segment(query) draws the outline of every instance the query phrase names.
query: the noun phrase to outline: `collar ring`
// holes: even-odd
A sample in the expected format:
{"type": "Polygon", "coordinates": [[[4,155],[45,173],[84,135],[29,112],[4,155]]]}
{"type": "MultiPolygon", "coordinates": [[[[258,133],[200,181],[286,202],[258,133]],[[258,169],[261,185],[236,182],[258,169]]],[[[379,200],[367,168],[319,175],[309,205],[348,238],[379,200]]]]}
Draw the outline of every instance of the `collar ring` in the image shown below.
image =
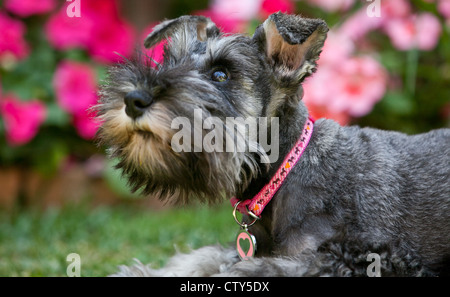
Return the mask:
{"type": "Polygon", "coordinates": [[[248,215],[252,217],[253,219],[253,221],[248,224],[244,223],[239,221],[236,215],[236,211],[238,207],[238,205],[243,201],[238,201],[234,206],[233,212],[233,216],[237,224],[241,226],[242,228],[246,229],[251,226],[254,225],[259,218],[254,213],[249,210],[247,205],[246,207],[248,215]]]}

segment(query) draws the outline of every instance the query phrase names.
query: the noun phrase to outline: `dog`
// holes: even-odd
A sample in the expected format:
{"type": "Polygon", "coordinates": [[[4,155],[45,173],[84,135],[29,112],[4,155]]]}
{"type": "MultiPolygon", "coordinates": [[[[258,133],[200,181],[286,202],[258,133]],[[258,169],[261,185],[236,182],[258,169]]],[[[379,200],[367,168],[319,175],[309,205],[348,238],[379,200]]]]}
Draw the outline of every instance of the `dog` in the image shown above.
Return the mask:
{"type": "Polygon", "coordinates": [[[233,197],[234,214],[239,211],[243,212],[242,222],[236,218],[240,231],[235,247],[207,246],[186,254],[177,254],[162,269],[153,269],[148,265],[121,266],[117,276],[365,276],[374,271],[384,276],[432,276],[449,275],[450,267],[450,129],[439,129],[424,134],[409,136],[401,133],[353,126],[343,127],[328,118],[313,122],[302,100],[303,93],[302,82],[315,72],[328,29],[325,21],[277,12],[256,28],[253,36],[224,34],[210,19],[202,16],[185,16],[161,22],[145,40],[145,47],[150,48],[165,40],[164,61],[160,64],[142,57],[125,61],[112,67],[102,88],[96,109],[102,124],[98,133],[99,144],[106,146],[111,157],[119,159],[117,168],[122,170],[132,188],[174,203],[188,203],[194,200],[211,203],[233,197]],[[250,131],[265,131],[266,143],[251,135],[250,131]],[[372,272],[368,255],[376,255],[377,265],[372,272]],[[191,126],[182,136],[178,134],[183,126],[191,126]],[[259,119],[252,122],[237,119],[259,119]],[[256,123],[256,130],[249,128],[256,123]]]}

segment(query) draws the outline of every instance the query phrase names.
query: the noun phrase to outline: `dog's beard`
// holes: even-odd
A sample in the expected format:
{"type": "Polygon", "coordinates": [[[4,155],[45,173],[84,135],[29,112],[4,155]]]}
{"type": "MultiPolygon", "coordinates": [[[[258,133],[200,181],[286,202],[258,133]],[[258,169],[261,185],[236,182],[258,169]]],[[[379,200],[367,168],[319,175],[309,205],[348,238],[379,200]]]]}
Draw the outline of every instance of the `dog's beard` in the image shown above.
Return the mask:
{"type": "MultiPolygon", "coordinates": [[[[226,121],[220,121],[222,134],[214,135],[216,142],[221,136],[224,141],[228,134],[233,134],[234,139],[231,150],[216,151],[214,147],[209,147],[203,140],[207,133],[211,138],[211,133],[214,129],[207,130],[203,129],[203,124],[199,127],[194,124],[194,110],[201,110],[203,118],[216,119],[208,110],[203,102],[197,102],[191,99],[196,96],[191,93],[185,94],[181,91],[176,94],[176,100],[157,100],[139,119],[133,120],[126,115],[123,100],[124,94],[133,90],[133,86],[129,84],[116,84],[103,87],[101,94],[102,99],[96,108],[102,124],[98,133],[99,142],[109,148],[110,156],[119,160],[117,167],[121,169],[123,174],[128,180],[132,191],[141,191],[144,195],[152,194],[163,200],[169,200],[176,203],[186,203],[194,198],[209,202],[216,202],[225,197],[229,198],[247,187],[250,181],[260,173],[260,158],[267,158],[266,151],[256,142],[251,140],[242,132],[246,127],[226,127],[226,121]],[[172,148],[172,139],[179,130],[171,128],[173,119],[180,116],[190,120],[193,134],[201,135],[201,150],[193,138],[190,149],[182,151],[172,148]],[[242,152],[242,144],[246,148],[242,152]]],[[[228,149],[231,144],[227,142],[228,149]]]]}

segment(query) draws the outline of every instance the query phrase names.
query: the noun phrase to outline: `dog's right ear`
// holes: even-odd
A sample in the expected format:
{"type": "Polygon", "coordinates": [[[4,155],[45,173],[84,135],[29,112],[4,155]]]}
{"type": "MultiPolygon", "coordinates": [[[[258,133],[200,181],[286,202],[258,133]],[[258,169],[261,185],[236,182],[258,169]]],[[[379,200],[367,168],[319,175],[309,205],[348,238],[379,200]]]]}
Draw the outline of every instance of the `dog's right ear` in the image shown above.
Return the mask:
{"type": "Polygon", "coordinates": [[[216,25],[209,18],[202,16],[182,16],[176,19],[168,20],[162,22],[154,27],[153,31],[147,36],[144,42],[144,46],[147,48],[150,48],[155,45],[161,41],[170,37],[175,34],[178,30],[183,29],[187,30],[190,35],[200,41],[204,41],[208,38],[218,36],[220,33],[220,31],[216,25]]]}
{"type": "Polygon", "coordinates": [[[305,78],[316,70],[318,59],[326,38],[328,28],[325,22],[319,19],[311,19],[305,18],[295,15],[289,15],[278,12],[269,16],[267,20],[257,28],[253,37],[260,49],[267,57],[269,64],[273,67],[273,71],[281,81],[292,81],[294,84],[299,83],[305,78]]]}

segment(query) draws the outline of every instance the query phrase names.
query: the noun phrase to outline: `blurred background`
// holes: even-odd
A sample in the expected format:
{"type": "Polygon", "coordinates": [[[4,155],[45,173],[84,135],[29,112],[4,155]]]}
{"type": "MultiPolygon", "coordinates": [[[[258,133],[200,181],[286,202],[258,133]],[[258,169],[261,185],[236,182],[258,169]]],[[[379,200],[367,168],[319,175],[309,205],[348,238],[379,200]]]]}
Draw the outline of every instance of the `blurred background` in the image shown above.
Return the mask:
{"type": "MultiPolygon", "coordinates": [[[[114,272],[115,265],[128,263],[133,257],[162,264],[173,251],[173,243],[185,248],[218,242],[223,243],[233,240],[235,227],[228,205],[214,207],[212,211],[199,206],[173,209],[147,197],[131,195],[119,172],[113,169],[114,161],[105,158],[105,148],[95,145],[95,135],[98,125],[89,109],[97,100],[96,91],[104,78],[108,66],[136,53],[145,37],[159,21],[187,14],[208,15],[225,33],[241,32],[251,35],[259,24],[272,13],[282,11],[325,20],[331,28],[320,59],[317,73],[306,80],[304,101],[315,118],[331,118],[344,125],[370,126],[413,134],[450,126],[450,0],[203,0],[150,0],[146,1],[84,0],[63,1],[51,0],[0,0],[0,275],[65,275],[65,254],[78,251],[87,264],[83,275],[103,275],[114,272]]],[[[155,59],[161,59],[161,49],[154,49],[155,59]]]]}

